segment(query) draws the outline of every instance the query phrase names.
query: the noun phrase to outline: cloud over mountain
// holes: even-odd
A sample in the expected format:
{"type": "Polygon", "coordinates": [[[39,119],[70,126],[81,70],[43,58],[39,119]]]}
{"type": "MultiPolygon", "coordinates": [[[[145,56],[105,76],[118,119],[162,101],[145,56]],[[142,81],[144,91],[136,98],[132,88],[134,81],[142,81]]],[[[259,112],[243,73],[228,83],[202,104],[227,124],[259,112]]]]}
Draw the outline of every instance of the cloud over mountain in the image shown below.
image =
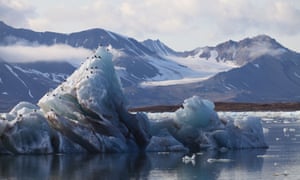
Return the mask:
{"type": "Polygon", "coordinates": [[[77,48],[62,44],[57,44],[49,46],[45,45],[35,45],[15,44],[17,45],[4,46],[0,46],[0,53],[2,58],[9,62],[31,62],[43,60],[44,61],[66,61],[66,60],[75,65],[77,65],[86,57],[92,53],[92,51],[84,48],[79,47],[77,48]]]}
{"type": "Polygon", "coordinates": [[[14,0],[10,1],[6,0],[0,0],[1,8],[0,18],[9,24],[20,27],[20,26],[40,31],[48,30],[59,32],[72,32],[92,28],[99,27],[124,34],[142,40],[148,38],[156,39],[159,38],[176,49],[184,50],[198,46],[209,45],[226,40],[230,37],[234,39],[239,39],[246,36],[252,36],[258,34],[268,34],[292,48],[299,49],[297,43],[300,37],[300,32],[296,30],[300,28],[300,21],[296,20],[300,18],[300,2],[292,0],[264,0],[266,1],[252,0],[243,1],[237,0],[212,0],[210,1],[198,0],[163,1],[155,0],[137,1],[139,0],[117,1],[92,0],[83,2],[76,2],[69,0],[60,3],[48,1],[39,4],[37,0],[14,0]],[[81,19],[84,21],[77,21],[81,19]]]}

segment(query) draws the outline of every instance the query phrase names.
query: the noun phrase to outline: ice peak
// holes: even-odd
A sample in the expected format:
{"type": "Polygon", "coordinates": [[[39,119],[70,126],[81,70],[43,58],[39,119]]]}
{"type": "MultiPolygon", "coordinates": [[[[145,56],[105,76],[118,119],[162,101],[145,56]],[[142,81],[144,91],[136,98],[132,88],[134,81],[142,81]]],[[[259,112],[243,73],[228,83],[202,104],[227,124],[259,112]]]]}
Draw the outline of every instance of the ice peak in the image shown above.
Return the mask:
{"type": "Polygon", "coordinates": [[[112,55],[107,47],[99,47],[92,56],[88,57],[78,69],[63,83],[54,90],[46,94],[39,102],[39,104],[44,111],[47,112],[51,110],[55,110],[59,114],[64,114],[67,112],[65,108],[70,107],[66,104],[75,103],[84,109],[88,109],[101,116],[104,114],[111,117],[114,113],[113,111],[118,107],[115,106],[122,106],[126,104],[119,80],[115,72],[113,63],[112,62],[112,55]],[[72,97],[75,101],[70,102],[70,98],[66,97],[72,97]],[[67,107],[64,108],[63,104],[67,107]]]}
{"type": "MultiPolygon", "coordinates": [[[[91,145],[89,140],[83,140],[77,143],[85,147],[89,147],[87,151],[106,152],[122,152],[127,151],[132,148],[136,150],[137,146],[129,147],[125,136],[130,134],[139,147],[142,148],[148,143],[148,134],[146,129],[147,120],[142,116],[129,114],[126,108],[126,100],[123,94],[119,79],[116,74],[112,60],[113,55],[108,47],[99,47],[92,56],[88,57],[78,69],[63,83],[54,90],[48,93],[40,99],[38,104],[43,111],[50,125],[62,133],[65,133],[66,126],[75,126],[86,130],[87,133],[96,138],[91,145]],[[97,138],[94,134],[99,134],[103,138],[110,138],[111,144],[103,144],[102,140],[97,138]]],[[[78,133],[76,129],[72,128],[73,132],[65,135],[71,139],[74,139],[74,134],[78,133]]]]}

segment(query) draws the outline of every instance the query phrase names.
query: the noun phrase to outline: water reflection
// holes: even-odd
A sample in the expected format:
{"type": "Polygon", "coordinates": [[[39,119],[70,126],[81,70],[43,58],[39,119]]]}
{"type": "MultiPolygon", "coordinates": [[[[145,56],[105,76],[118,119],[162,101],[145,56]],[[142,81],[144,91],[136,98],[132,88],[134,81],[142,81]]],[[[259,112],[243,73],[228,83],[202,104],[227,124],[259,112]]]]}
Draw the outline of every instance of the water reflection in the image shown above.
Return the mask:
{"type": "Polygon", "coordinates": [[[260,171],[263,163],[263,159],[256,156],[264,154],[264,150],[245,150],[241,151],[230,151],[226,153],[214,152],[207,152],[196,155],[195,164],[191,163],[186,164],[182,162],[183,153],[158,153],[136,154],[111,154],[89,155],[81,155],[77,154],[69,155],[21,155],[17,156],[3,155],[0,156],[0,179],[60,179],[147,179],[155,179],[159,178],[170,179],[193,179],[197,178],[213,179],[217,179],[220,173],[223,169],[238,168],[244,168],[253,171],[260,171]],[[206,160],[210,158],[221,159],[230,159],[233,161],[224,163],[220,162],[210,163],[206,160]]]}
{"type": "Polygon", "coordinates": [[[277,123],[264,123],[264,128],[269,129],[265,135],[266,140],[270,148],[268,149],[259,149],[232,151],[225,152],[212,151],[202,152],[196,155],[194,161],[194,165],[191,161],[184,163],[181,158],[186,154],[178,153],[157,153],[135,154],[110,154],[88,155],[77,154],[65,155],[28,155],[20,156],[0,155],[0,179],[100,179],[163,179],[238,179],[242,178],[249,179],[271,179],[275,177],[282,179],[299,179],[300,159],[299,151],[300,143],[299,122],[290,121],[287,124],[284,120],[277,123]],[[207,161],[208,159],[215,159],[216,161],[207,161]],[[217,161],[221,159],[227,161],[217,161]]]}

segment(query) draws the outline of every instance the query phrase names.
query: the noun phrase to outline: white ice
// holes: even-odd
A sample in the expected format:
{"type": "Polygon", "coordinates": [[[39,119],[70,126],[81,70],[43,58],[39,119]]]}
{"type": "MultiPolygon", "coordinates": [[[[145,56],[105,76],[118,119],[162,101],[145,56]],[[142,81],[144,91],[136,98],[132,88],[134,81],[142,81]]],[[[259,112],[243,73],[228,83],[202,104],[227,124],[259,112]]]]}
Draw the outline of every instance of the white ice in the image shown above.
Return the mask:
{"type": "Polygon", "coordinates": [[[266,148],[267,144],[265,143],[262,125],[260,118],[251,116],[242,118],[234,119],[226,116],[226,119],[220,120],[219,116],[214,110],[214,105],[211,101],[202,99],[196,96],[185,100],[183,104],[183,108],[179,108],[175,113],[148,113],[148,117],[150,121],[152,133],[153,135],[160,134],[160,131],[167,131],[181,143],[190,150],[197,151],[203,149],[216,149],[227,148],[231,149],[252,148],[266,148]]]}

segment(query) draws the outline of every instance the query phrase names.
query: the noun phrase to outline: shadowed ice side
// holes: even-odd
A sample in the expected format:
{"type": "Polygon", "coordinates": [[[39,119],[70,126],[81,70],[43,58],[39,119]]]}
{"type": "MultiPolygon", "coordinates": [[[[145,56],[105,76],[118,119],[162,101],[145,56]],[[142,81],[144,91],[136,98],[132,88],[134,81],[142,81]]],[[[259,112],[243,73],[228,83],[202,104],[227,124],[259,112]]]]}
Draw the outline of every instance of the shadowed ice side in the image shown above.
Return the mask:
{"type": "Polygon", "coordinates": [[[252,118],[237,121],[231,120],[221,122],[214,110],[214,104],[207,100],[203,100],[196,96],[185,100],[184,107],[177,110],[174,117],[170,119],[149,120],[146,114],[142,113],[130,114],[127,109],[127,103],[122,90],[119,79],[116,75],[112,61],[112,55],[105,47],[99,47],[94,55],[90,57],[63,83],[40,99],[38,106],[25,102],[21,102],[8,113],[0,114],[0,152],[18,154],[41,153],[69,153],[88,152],[92,153],[117,152],[160,151],[181,151],[196,150],[204,148],[258,148],[267,147],[264,140],[260,119],[252,118]]]}

